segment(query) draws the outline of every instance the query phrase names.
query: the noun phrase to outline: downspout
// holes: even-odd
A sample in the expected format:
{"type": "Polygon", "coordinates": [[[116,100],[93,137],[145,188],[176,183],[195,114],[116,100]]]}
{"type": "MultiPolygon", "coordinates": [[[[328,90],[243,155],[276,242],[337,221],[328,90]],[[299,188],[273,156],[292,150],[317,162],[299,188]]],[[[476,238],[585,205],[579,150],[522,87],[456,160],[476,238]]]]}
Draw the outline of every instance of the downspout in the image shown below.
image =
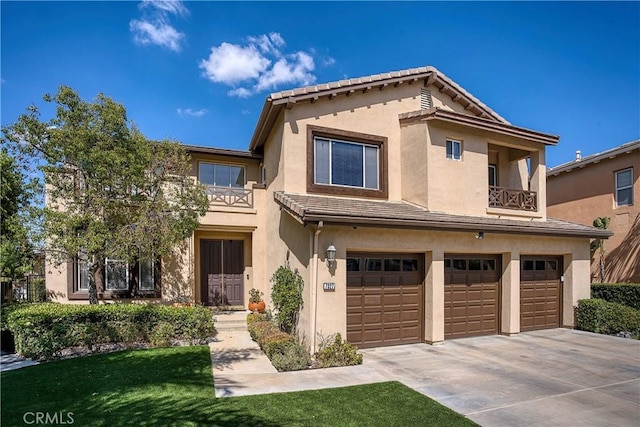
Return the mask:
{"type": "Polygon", "coordinates": [[[318,245],[319,235],[324,227],[323,221],[319,221],[316,231],[314,232],[313,243],[313,269],[311,289],[311,331],[312,329],[311,346],[312,352],[315,353],[316,347],[316,339],[317,335],[316,331],[317,321],[317,295],[318,273],[318,245]]]}

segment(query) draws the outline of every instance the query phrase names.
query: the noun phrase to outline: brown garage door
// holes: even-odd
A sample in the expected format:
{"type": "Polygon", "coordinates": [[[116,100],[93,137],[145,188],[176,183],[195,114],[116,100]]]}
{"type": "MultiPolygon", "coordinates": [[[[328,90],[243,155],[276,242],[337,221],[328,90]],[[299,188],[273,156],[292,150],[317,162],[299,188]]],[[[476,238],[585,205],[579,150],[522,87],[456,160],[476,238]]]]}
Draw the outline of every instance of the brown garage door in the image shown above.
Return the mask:
{"type": "Polygon", "coordinates": [[[362,253],[347,253],[347,340],[360,348],[384,346],[422,342],[423,332],[422,324],[423,312],[424,257],[418,254],[362,253]]]}
{"type": "Polygon", "coordinates": [[[499,296],[501,269],[499,256],[491,255],[452,255],[445,255],[445,321],[444,330],[445,338],[456,338],[473,336],[497,334],[499,326],[499,296]]]}
{"type": "Polygon", "coordinates": [[[529,256],[521,256],[520,307],[520,331],[526,331],[540,329],[555,328],[560,326],[561,304],[561,283],[562,261],[560,257],[529,256]]]}

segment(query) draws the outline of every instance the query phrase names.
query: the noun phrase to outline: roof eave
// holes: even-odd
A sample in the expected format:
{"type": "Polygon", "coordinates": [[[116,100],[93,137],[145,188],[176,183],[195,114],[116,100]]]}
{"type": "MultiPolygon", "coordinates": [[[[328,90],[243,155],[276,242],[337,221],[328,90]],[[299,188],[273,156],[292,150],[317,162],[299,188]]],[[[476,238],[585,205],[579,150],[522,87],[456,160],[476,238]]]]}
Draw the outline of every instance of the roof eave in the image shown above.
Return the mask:
{"type": "MultiPolygon", "coordinates": [[[[604,238],[612,237],[613,233],[604,231],[593,231],[542,229],[532,229],[529,227],[520,227],[511,225],[483,224],[482,225],[449,221],[428,221],[381,218],[361,217],[334,215],[320,214],[310,212],[305,214],[298,219],[303,223],[316,223],[322,220],[325,225],[333,224],[338,225],[384,227],[412,229],[440,230],[453,231],[474,231],[495,232],[503,234],[521,234],[563,237],[604,238]]],[[[290,214],[296,214],[289,210],[290,214]]]]}
{"type": "Polygon", "coordinates": [[[548,134],[524,128],[480,118],[437,108],[433,108],[428,110],[423,110],[400,114],[399,118],[401,122],[406,123],[417,121],[438,121],[447,122],[482,130],[498,133],[539,143],[546,145],[557,145],[560,136],[548,134]]]}
{"type": "Polygon", "coordinates": [[[556,176],[563,172],[570,172],[575,169],[583,168],[592,164],[596,164],[603,160],[612,159],[623,154],[629,154],[635,151],[640,151],[640,140],[635,140],[606,151],[583,157],[582,159],[569,162],[556,166],[547,170],[547,177],[556,176]]]}

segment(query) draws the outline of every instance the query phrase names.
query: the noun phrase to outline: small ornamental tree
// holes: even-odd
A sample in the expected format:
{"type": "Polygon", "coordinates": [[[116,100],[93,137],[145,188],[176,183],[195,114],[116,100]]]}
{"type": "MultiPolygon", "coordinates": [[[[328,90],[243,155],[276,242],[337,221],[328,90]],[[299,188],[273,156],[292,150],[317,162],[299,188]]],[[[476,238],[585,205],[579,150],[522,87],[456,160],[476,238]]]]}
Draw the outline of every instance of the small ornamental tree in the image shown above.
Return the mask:
{"type": "MultiPolygon", "coordinates": [[[[599,262],[598,267],[599,281],[604,284],[605,280],[605,271],[606,253],[604,245],[604,239],[597,239],[592,247],[599,252],[599,262]]],[[[610,217],[597,217],[593,222],[593,226],[599,229],[607,230],[610,222],[610,217]]]]}
{"type": "Polygon", "coordinates": [[[125,107],[100,93],[92,103],[85,101],[71,88],[62,85],[56,95],[44,95],[44,102],[56,104],[55,116],[48,121],[41,121],[38,107],[32,106],[12,124],[2,128],[3,142],[15,152],[18,159],[39,169],[47,196],[44,212],[44,235],[48,256],[58,264],[74,258],[89,265],[89,301],[97,304],[97,292],[104,289],[105,258],[131,262],[137,260],[154,260],[171,252],[175,246],[194,231],[209,205],[203,188],[189,176],[190,166],[188,154],[179,143],[167,141],[150,141],[128,120],[125,107]]]}
{"type": "Polygon", "coordinates": [[[276,313],[275,318],[281,330],[288,333],[295,333],[298,323],[300,310],[303,306],[303,300],[302,293],[304,286],[303,280],[297,269],[295,271],[291,269],[288,263],[276,270],[271,279],[273,284],[271,296],[276,313]]]}

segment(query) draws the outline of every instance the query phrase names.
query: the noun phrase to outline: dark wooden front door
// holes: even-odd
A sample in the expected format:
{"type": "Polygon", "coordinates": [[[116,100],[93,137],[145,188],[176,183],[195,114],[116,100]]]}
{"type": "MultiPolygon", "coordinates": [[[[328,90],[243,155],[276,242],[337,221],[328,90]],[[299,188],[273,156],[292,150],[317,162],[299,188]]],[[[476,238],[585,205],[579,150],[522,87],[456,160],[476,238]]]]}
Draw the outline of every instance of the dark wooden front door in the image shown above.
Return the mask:
{"type": "Polygon", "coordinates": [[[202,302],[206,305],[220,306],[225,305],[244,305],[243,297],[244,289],[243,283],[244,263],[243,255],[244,251],[242,240],[202,240],[200,244],[201,258],[201,288],[202,302]]]}

